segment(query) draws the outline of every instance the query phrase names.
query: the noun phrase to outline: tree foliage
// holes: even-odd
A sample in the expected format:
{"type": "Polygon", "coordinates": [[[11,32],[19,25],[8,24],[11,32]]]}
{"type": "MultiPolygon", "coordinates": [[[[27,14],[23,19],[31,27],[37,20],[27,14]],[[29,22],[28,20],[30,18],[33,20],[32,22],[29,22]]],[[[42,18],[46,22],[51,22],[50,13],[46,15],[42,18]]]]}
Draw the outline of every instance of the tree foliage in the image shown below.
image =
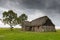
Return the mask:
{"type": "Polygon", "coordinates": [[[11,27],[17,24],[16,17],[17,19],[17,14],[11,10],[7,11],[9,12],[4,11],[6,12],[3,12],[3,20],[4,24],[9,24],[12,30],[13,27],[11,27]]]}
{"type": "Polygon", "coordinates": [[[22,24],[26,19],[27,21],[28,16],[27,15],[23,13],[24,14],[22,14],[17,18],[18,22],[17,20],[18,24],[22,24]]]}

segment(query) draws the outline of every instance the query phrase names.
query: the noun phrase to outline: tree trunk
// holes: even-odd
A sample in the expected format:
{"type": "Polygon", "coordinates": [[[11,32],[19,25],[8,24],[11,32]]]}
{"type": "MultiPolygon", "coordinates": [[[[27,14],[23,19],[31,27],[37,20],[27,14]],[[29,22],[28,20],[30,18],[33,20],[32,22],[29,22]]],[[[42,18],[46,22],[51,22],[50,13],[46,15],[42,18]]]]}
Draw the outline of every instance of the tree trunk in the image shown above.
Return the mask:
{"type": "Polygon", "coordinates": [[[13,29],[12,24],[10,20],[10,26],[11,32],[13,29]]]}
{"type": "Polygon", "coordinates": [[[12,25],[11,24],[10,26],[11,32],[13,29],[12,25]]]}

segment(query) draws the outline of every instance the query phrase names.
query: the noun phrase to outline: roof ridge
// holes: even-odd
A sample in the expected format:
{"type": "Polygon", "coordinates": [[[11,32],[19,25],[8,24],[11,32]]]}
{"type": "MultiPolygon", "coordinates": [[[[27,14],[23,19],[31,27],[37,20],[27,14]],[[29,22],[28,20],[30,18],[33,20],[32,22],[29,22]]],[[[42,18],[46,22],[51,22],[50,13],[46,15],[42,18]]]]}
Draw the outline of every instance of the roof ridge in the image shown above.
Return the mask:
{"type": "Polygon", "coordinates": [[[40,17],[35,19],[31,21],[30,22],[34,21],[35,20],[37,20],[43,18],[47,18],[48,20],[48,16],[42,16],[44,17],[40,17]]]}

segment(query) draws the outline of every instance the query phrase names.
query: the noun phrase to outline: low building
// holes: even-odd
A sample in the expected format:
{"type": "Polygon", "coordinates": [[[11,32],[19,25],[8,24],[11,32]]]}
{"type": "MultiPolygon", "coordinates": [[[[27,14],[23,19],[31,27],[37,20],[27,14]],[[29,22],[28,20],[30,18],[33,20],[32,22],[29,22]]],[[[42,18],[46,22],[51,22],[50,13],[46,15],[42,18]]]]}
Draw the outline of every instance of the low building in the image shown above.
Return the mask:
{"type": "Polygon", "coordinates": [[[55,26],[52,22],[47,16],[42,16],[44,17],[41,17],[31,21],[31,22],[28,21],[24,21],[22,26],[22,30],[25,31],[29,31],[42,32],[46,32],[53,31],[51,32],[56,31],[55,28],[55,26]]]}

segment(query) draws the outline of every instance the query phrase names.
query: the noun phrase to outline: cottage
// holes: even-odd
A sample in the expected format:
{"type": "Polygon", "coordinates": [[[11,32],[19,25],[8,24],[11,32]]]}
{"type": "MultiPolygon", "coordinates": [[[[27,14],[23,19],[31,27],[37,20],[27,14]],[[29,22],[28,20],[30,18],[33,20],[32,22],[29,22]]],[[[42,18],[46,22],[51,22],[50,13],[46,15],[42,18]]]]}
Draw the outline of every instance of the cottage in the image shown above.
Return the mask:
{"type": "Polygon", "coordinates": [[[55,28],[55,26],[52,22],[47,16],[42,16],[44,17],[41,17],[31,21],[32,22],[26,21],[24,21],[22,26],[22,30],[26,31],[30,31],[41,32],[45,32],[52,31],[56,31],[55,28]]]}

